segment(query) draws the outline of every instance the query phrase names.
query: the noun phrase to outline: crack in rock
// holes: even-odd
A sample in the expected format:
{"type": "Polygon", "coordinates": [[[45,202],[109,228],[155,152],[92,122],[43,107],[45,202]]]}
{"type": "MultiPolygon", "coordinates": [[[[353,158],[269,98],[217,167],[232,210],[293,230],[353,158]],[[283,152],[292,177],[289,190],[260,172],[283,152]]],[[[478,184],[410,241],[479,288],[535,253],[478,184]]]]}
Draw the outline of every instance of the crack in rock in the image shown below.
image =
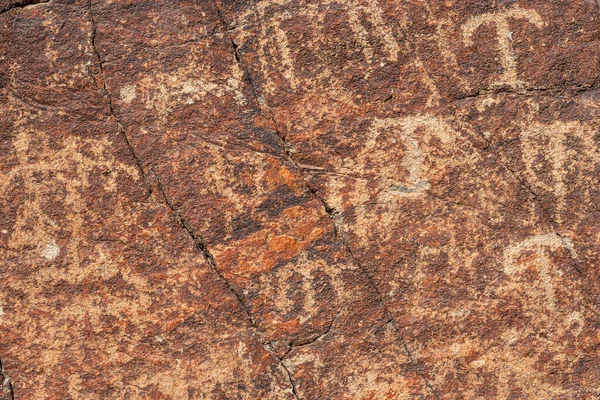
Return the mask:
{"type": "Polygon", "coordinates": [[[18,0],[16,1],[8,4],[5,8],[1,8],[0,11],[0,15],[1,15],[15,9],[22,9],[31,6],[33,6],[41,4],[46,4],[51,2],[51,0],[18,0]]]}
{"type": "MultiPolygon", "coordinates": [[[[411,364],[416,367],[416,361],[413,355],[396,325],[392,315],[384,301],[381,292],[374,282],[369,273],[353,254],[348,244],[340,235],[334,214],[334,210],[326,204],[325,200],[321,199],[311,187],[304,181],[308,189],[313,196],[324,208],[334,225],[337,237],[344,246],[350,256],[366,277],[369,284],[376,292],[380,303],[383,307],[387,316],[391,321],[399,340],[407,355],[411,364]]],[[[258,93],[251,76],[243,64],[241,57],[239,53],[238,46],[226,31],[233,50],[235,59],[244,73],[254,99],[260,112],[266,119],[270,121],[277,136],[281,142],[285,153],[289,161],[300,174],[304,178],[303,170],[293,157],[283,134],[277,128],[274,120],[266,115],[259,100],[258,93]]],[[[436,399],[440,399],[439,395],[428,379],[417,369],[417,373],[436,399]]],[[[224,26],[228,26],[220,10],[217,6],[215,1],[215,6],[224,26]]]]}
{"type": "Polygon", "coordinates": [[[0,400],[14,400],[14,392],[12,382],[5,370],[2,363],[2,361],[0,358],[0,375],[2,379],[1,386],[0,396],[0,400]]]}
{"type": "Polygon", "coordinates": [[[152,194],[152,187],[146,174],[142,162],[136,153],[126,133],[124,128],[114,110],[112,97],[106,83],[103,62],[95,44],[96,36],[96,27],[93,12],[91,0],[88,0],[87,7],[88,5],[89,21],[91,25],[91,30],[88,36],[88,43],[98,63],[99,73],[101,81],[99,83],[93,73],[88,69],[88,73],[96,85],[102,92],[105,103],[110,115],[117,125],[117,130],[124,140],[132,157],[135,161],[137,167],[146,184],[149,194],[152,194]]]}

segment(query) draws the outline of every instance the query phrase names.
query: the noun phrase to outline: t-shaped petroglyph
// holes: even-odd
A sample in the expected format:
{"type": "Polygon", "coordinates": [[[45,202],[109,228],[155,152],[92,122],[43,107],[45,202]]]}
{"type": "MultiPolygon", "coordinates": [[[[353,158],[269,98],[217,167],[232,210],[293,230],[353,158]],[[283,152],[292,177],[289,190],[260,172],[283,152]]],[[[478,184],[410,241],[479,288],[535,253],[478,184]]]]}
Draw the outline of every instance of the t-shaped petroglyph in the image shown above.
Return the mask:
{"type": "Polygon", "coordinates": [[[492,86],[499,86],[508,85],[514,88],[524,88],[525,82],[519,80],[517,74],[517,64],[512,44],[513,36],[509,23],[509,19],[524,19],[528,21],[538,28],[542,28],[543,24],[543,20],[535,10],[522,8],[517,5],[511,8],[503,11],[483,14],[470,17],[468,21],[462,26],[463,42],[468,46],[473,46],[473,41],[472,36],[477,29],[483,24],[492,23],[495,25],[502,68],[502,73],[500,77],[492,86]]]}
{"type": "Polygon", "coordinates": [[[555,250],[559,248],[566,248],[573,258],[577,258],[577,254],[574,248],[572,241],[568,238],[564,238],[555,233],[539,235],[532,236],[518,243],[512,245],[505,249],[503,253],[504,264],[504,271],[507,275],[511,276],[521,272],[521,267],[517,262],[518,257],[527,251],[532,251],[536,253],[537,259],[538,274],[545,293],[548,306],[550,310],[554,310],[556,306],[552,277],[556,272],[551,270],[551,260],[543,249],[555,250]]]}
{"type": "Polygon", "coordinates": [[[442,144],[450,143],[453,139],[453,130],[439,118],[428,115],[415,115],[402,118],[377,119],[373,121],[371,128],[371,135],[365,147],[368,150],[373,147],[382,131],[389,129],[393,129],[396,133],[396,137],[405,143],[405,147],[406,151],[403,157],[402,165],[409,172],[408,182],[401,184],[390,185],[389,190],[397,196],[404,197],[417,196],[423,194],[430,188],[430,184],[425,175],[426,166],[425,168],[423,153],[420,146],[420,142],[422,142],[429,137],[436,136],[441,140],[442,144]],[[417,137],[417,131],[420,129],[424,130],[421,135],[417,137]]]}

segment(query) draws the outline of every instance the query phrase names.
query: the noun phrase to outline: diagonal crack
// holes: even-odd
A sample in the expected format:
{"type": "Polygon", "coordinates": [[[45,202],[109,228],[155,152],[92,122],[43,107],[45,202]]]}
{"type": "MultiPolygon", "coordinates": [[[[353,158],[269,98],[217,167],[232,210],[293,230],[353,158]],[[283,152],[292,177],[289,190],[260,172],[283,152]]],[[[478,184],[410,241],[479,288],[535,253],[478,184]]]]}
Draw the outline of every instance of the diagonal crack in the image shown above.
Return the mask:
{"type": "MultiPolygon", "coordinates": [[[[383,307],[387,317],[396,332],[400,343],[407,355],[411,364],[415,367],[415,370],[436,399],[440,399],[439,395],[432,385],[422,372],[416,367],[417,363],[414,357],[396,324],[390,311],[384,300],[381,292],[376,285],[371,275],[352,252],[350,247],[345,239],[341,236],[335,211],[326,204],[325,200],[319,197],[314,189],[304,180],[305,184],[312,195],[323,207],[333,223],[337,239],[341,242],[356,265],[360,268],[367,279],[368,283],[377,294],[378,300],[383,307]]],[[[230,35],[228,30],[226,29],[225,34],[231,43],[235,59],[244,73],[246,79],[259,111],[263,117],[270,121],[274,131],[281,143],[288,160],[304,179],[303,169],[294,159],[284,135],[277,128],[274,119],[266,114],[263,109],[255,86],[250,73],[245,67],[239,53],[238,46],[230,35]]],[[[213,0],[217,12],[225,28],[228,26],[215,0],[213,0]]],[[[289,380],[292,382],[291,375],[289,380]]]]}
{"type": "Polygon", "coordinates": [[[198,249],[200,249],[211,268],[218,276],[226,286],[230,292],[234,295],[245,312],[252,327],[257,329],[257,325],[248,307],[241,296],[233,287],[218,268],[214,257],[208,249],[206,242],[202,236],[196,234],[170,200],[165,191],[160,177],[156,172],[153,167],[148,168],[156,178],[158,190],[164,201],[175,217],[181,228],[188,234],[195,244],[198,249]]]}
{"type": "Polygon", "coordinates": [[[0,378],[3,380],[0,383],[0,396],[2,396],[0,400],[14,400],[14,392],[12,382],[4,369],[1,358],[0,360],[0,378]]]}
{"type": "Polygon", "coordinates": [[[39,4],[50,3],[50,0],[19,0],[17,1],[9,4],[0,10],[0,15],[1,15],[10,11],[14,9],[22,9],[26,7],[35,5],[39,4]]]}
{"type": "Polygon", "coordinates": [[[292,393],[297,400],[301,399],[300,398],[297,391],[295,381],[291,373],[285,364],[282,358],[277,357],[279,360],[280,365],[284,370],[287,374],[288,380],[291,386],[292,393]]]}
{"type": "MultiPolygon", "coordinates": [[[[163,198],[168,207],[174,215],[180,226],[190,237],[193,241],[198,249],[200,249],[211,268],[225,285],[228,289],[235,297],[247,316],[251,327],[260,334],[261,331],[253,317],[250,309],[245,302],[242,297],[235,289],[218,268],[214,257],[208,248],[206,242],[202,236],[196,234],[170,200],[165,191],[160,177],[151,166],[150,170],[156,178],[158,190],[163,198]]],[[[291,387],[292,394],[299,400],[294,381],[291,373],[287,367],[283,362],[283,358],[276,355],[273,350],[268,347],[264,342],[260,342],[263,347],[273,358],[277,359],[280,366],[284,369],[291,387]]]]}
{"type": "Polygon", "coordinates": [[[99,71],[99,79],[88,69],[88,73],[96,85],[101,89],[106,106],[108,108],[110,115],[115,122],[118,131],[124,140],[132,157],[134,158],[136,165],[144,180],[148,189],[148,193],[152,195],[152,186],[145,172],[141,161],[136,154],[122,124],[121,123],[114,110],[112,98],[107,86],[104,71],[104,67],[102,59],[98,51],[95,43],[96,35],[96,26],[94,18],[91,0],[88,0],[87,6],[88,6],[89,21],[91,25],[91,29],[88,36],[88,44],[93,54],[97,60],[99,71]]]}
{"type": "Polygon", "coordinates": [[[404,349],[408,357],[409,361],[415,368],[416,372],[431,392],[436,399],[440,399],[440,397],[436,390],[428,379],[418,368],[416,358],[408,346],[408,344],[401,333],[394,319],[392,314],[384,300],[383,295],[376,284],[372,275],[364,266],[354,254],[350,246],[344,238],[341,230],[338,215],[340,215],[327,205],[325,201],[318,197],[311,187],[309,188],[315,197],[320,201],[333,222],[336,236],[341,242],[352,259],[360,268],[366,277],[369,284],[377,295],[379,301],[383,307],[389,322],[396,332],[400,344],[404,349]]]}
{"type": "Polygon", "coordinates": [[[292,387],[292,391],[296,399],[300,399],[296,389],[295,381],[287,366],[285,364],[285,357],[295,348],[306,346],[311,344],[326,337],[331,331],[341,311],[340,309],[336,314],[324,332],[320,334],[315,337],[300,343],[295,344],[291,342],[289,349],[281,356],[276,356],[279,360],[281,365],[287,373],[288,379],[292,387]]]}
{"type": "MultiPolygon", "coordinates": [[[[88,70],[90,76],[96,85],[102,90],[105,103],[109,111],[117,126],[119,133],[123,138],[128,148],[131,155],[134,159],[139,170],[145,181],[149,194],[153,193],[152,185],[144,169],[142,161],[136,154],[124,128],[114,110],[111,96],[107,86],[104,71],[103,62],[95,44],[96,28],[91,1],[87,2],[91,30],[88,37],[88,43],[98,63],[100,83],[95,75],[88,70]]],[[[158,190],[163,198],[167,206],[174,215],[181,228],[185,230],[188,235],[193,241],[195,245],[203,254],[209,265],[228,289],[236,298],[247,316],[251,326],[254,330],[261,333],[253,317],[249,308],[243,300],[242,296],[235,290],[231,284],[224,276],[218,268],[214,257],[209,250],[203,237],[195,233],[168,197],[165,191],[159,176],[151,166],[150,170],[154,175],[157,182],[158,190]]],[[[279,361],[279,365],[284,369],[286,373],[291,386],[291,390],[296,399],[299,400],[294,381],[290,372],[283,362],[281,358],[277,356],[262,342],[260,343],[271,356],[279,361]]]]}
{"type": "Polygon", "coordinates": [[[281,358],[282,361],[291,351],[295,348],[306,346],[316,342],[322,339],[328,335],[331,331],[338,317],[341,312],[341,310],[336,313],[336,314],[329,324],[325,331],[311,338],[299,343],[290,343],[290,347],[281,358]]]}

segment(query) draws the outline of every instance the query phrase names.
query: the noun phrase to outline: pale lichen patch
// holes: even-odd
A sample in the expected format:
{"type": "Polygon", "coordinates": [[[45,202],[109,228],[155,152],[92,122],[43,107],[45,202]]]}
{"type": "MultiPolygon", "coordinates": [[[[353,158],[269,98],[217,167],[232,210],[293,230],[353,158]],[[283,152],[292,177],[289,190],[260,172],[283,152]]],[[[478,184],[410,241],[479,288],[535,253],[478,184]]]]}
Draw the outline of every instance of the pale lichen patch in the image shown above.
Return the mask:
{"type": "Polygon", "coordinates": [[[120,89],[120,100],[127,104],[131,103],[136,97],[136,87],[133,85],[126,85],[120,89]]]}
{"type": "Polygon", "coordinates": [[[41,252],[41,256],[45,258],[46,260],[51,261],[55,260],[58,256],[60,253],[60,247],[56,244],[55,240],[53,240],[47,244],[41,252]]]}

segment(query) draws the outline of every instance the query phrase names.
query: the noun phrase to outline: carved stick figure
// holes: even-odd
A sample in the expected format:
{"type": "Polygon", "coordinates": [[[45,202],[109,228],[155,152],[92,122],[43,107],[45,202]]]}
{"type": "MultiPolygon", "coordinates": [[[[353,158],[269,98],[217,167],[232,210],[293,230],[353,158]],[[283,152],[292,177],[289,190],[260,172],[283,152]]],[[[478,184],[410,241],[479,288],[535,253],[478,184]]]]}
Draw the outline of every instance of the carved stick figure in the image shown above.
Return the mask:
{"type": "Polygon", "coordinates": [[[517,67],[512,46],[512,33],[510,29],[508,21],[510,18],[517,19],[526,19],[538,28],[543,27],[543,22],[538,13],[534,10],[529,10],[516,6],[512,8],[501,12],[488,13],[471,17],[462,27],[463,41],[467,46],[473,45],[472,35],[476,29],[483,24],[488,23],[494,23],[496,28],[497,37],[503,70],[501,77],[493,86],[508,85],[512,87],[519,87],[523,86],[523,82],[519,81],[517,77],[517,67]]]}

